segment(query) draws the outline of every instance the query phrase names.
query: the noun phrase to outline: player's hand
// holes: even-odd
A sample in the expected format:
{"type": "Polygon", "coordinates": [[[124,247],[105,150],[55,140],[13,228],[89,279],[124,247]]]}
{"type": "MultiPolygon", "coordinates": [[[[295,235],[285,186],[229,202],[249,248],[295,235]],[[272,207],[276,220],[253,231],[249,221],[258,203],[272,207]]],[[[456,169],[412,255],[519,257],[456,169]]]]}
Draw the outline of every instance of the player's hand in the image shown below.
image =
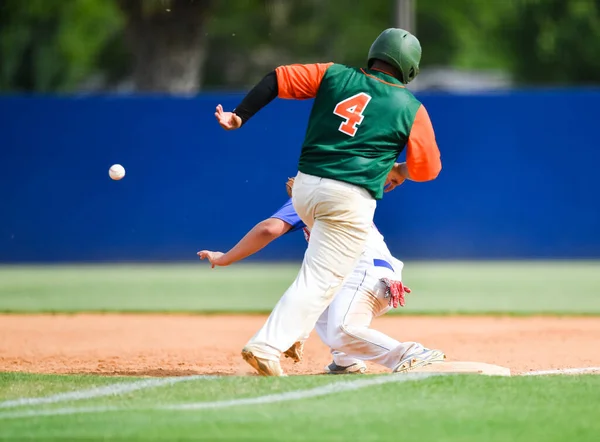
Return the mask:
{"type": "Polygon", "coordinates": [[[215,251],[202,250],[197,253],[201,260],[208,259],[211,264],[211,268],[215,268],[215,266],[228,266],[230,263],[224,258],[225,254],[221,252],[215,251]]]}
{"type": "Polygon", "coordinates": [[[215,116],[219,124],[223,129],[228,130],[234,130],[240,128],[242,125],[242,121],[239,116],[232,112],[227,112],[223,111],[223,107],[219,104],[216,108],[215,116]]]}
{"type": "Polygon", "coordinates": [[[411,289],[403,285],[402,281],[391,280],[387,278],[383,278],[379,280],[382,282],[386,288],[385,298],[389,298],[389,305],[394,308],[398,308],[398,305],[404,308],[405,302],[404,294],[411,293],[411,289]]]}
{"type": "Polygon", "coordinates": [[[401,163],[395,163],[393,167],[388,174],[384,186],[384,191],[385,193],[389,192],[393,190],[398,186],[402,184],[406,179],[402,172],[401,163]]]}

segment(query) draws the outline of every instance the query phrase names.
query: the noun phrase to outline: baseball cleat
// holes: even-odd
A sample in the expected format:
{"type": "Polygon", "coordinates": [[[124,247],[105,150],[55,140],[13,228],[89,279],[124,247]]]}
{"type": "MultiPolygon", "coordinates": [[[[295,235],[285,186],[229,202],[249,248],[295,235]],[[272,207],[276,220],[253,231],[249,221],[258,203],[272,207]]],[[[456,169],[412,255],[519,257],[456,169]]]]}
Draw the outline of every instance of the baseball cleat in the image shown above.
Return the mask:
{"type": "Polygon", "coordinates": [[[257,371],[260,375],[265,376],[286,376],[281,368],[280,364],[278,360],[274,361],[263,358],[256,356],[249,348],[244,348],[242,351],[242,356],[245,361],[257,371]]]}
{"type": "Polygon", "coordinates": [[[325,373],[328,374],[335,374],[333,375],[342,374],[362,374],[367,371],[367,367],[365,363],[361,361],[362,362],[355,363],[348,366],[340,366],[333,362],[325,367],[325,373]]]}
{"type": "Polygon", "coordinates": [[[296,363],[300,362],[301,361],[303,357],[303,353],[304,341],[296,341],[288,350],[283,353],[284,354],[286,358],[290,358],[296,363]]]}
{"type": "Polygon", "coordinates": [[[394,368],[393,372],[396,373],[407,372],[414,369],[435,363],[444,361],[446,357],[444,353],[439,350],[423,348],[420,352],[416,352],[401,360],[399,364],[394,368]]]}

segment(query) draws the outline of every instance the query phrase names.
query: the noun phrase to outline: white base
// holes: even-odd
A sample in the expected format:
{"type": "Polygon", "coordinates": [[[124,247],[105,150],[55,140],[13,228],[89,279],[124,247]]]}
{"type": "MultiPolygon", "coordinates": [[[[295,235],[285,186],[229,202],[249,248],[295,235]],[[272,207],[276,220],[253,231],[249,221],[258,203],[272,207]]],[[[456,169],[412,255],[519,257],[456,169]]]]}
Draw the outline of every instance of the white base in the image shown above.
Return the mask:
{"type": "Polygon", "coordinates": [[[452,361],[454,362],[441,362],[435,363],[419,368],[410,371],[410,373],[443,373],[466,374],[476,374],[500,376],[511,376],[511,372],[509,368],[491,364],[475,362],[452,361]]]}

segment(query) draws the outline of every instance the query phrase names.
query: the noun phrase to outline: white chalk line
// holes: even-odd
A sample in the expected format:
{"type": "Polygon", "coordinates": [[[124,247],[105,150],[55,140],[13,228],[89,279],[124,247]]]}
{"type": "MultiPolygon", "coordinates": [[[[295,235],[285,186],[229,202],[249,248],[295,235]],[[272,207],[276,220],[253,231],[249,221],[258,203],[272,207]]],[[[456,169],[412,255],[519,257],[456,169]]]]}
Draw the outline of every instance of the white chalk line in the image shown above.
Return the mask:
{"type": "Polygon", "coordinates": [[[252,405],[258,405],[289,401],[293,401],[329,395],[344,392],[357,390],[372,386],[385,384],[412,381],[417,381],[441,375],[437,373],[414,373],[412,374],[399,374],[379,376],[370,379],[366,379],[348,382],[337,382],[305,390],[299,390],[250,398],[233,399],[222,401],[190,403],[160,407],[160,409],[171,410],[195,410],[208,409],[227,408],[235,406],[252,405]]]}
{"type": "Polygon", "coordinates": [[[31,417],[51,416],[66,415],[70,415],[84,413],[98,413],[112,411],[122,411],[127,409],[123,407],[108,407],[110,406],[102,407],[97,406],[95,407],[80,407],[60,408],[45,410],[34,410],[36,409],[10,412],[6,413],[0,413],[0,420],[5,419],[9,419],[31,417]]]}
{"type": "Polygon", "coordinates": [[[522,373],[521,376],[538,376],[558,374],[581,374],[585,373],[596,372],[596,371],[600,372],[600,367],[585,367],[581,368],[559,369],[549,370],[545,370],[522,373]]]}
{"type": "MultiPolygon", "coordinates": [[[[418,381],[437,376],[452,375],[449,373],[410,373],[406,374],[387,375],[349,382],[338,382],[306,390],[300,390],[250,398],[235,399],[220,401],[180,404],[142,409],[106,406],[102,407],[73,407],[44,410],[28,410],[5,413],[0,414],[0,419],[44,416],[67,415],[83,413],[95,413],[115,411],[188,410],[215,409],[247,405],[258,405],[299,400],[361,389],[371,386],[395,382],[418,381]]],[[[0,405],[25,400],[37,400],[35,404],[31,403],[25,405],[31,405],[54,403],[65,400],[89,399],[88,398],[123,394],[127,392],[185,381],[201,379],[213,379],[219,376],[199,376],[151,379],[123,385],[119,384],[93,389],[60,394],[41,398],[26,398],[0,403],[0,405]],[[125,387],[129,385],[128,389],[123,388],[118,392],[103,393],[110,388],[125,387]],[[86,393],[89,395],[81,398],[81,393],[86,393]],[[90,392],[95,392],[95,396],[89,396],[90,392]],[[68,395],[72,395],[66,399],[61,399],[68,395]],[[151,385],[149,381],[155,381],[151,385]],[[96,394],[100,391],[104,394],[96,394]],[[61,400],[56,400],[59,396],[61,400]],[[148,383],[142,386],[144,382],[148,383]]],[[[538,376],[558,374],[579,374],[600,371],[600,367],[584,367],[578,368],[533,371],[522,374],[518,376],[538,376]]],[[[17,406],[26,404],[19,403],[17,406]]]]}
{"type": "Polygon", "coordinates": [[[209,379],[218,378],[216,376],[192,375],[194,376],[189,376],[158,378],[145,379],[132,382],[115,383],[105,386],[88,389],[65,392],[43,397],[21,398],[0,402],[0,409],[46,404],[52,404],[61,402],[83,400],[108,396],[115,396],[124,394],[135,391],[168,385],[172,385],[180,382],[204,379],[209,379]]]}
{"type": "Polygon", "coordinates": [[[0,414],[0,419],[78,414],[83,413],[97,413],[113,411],[125,411],[188,410],[215,409],[249,405],[260,405],[299,400],[323,396],[357,390],[372,386],[399,382],[418,381],[445,374],[439,373],[416,373],[412,374],[403,374],[387,375],[347,382],[337,382],[310,389],[293,391],[250,398],[235,399],[220,401],[191,403],[149,408],[131,408],[106,406],[102,407],[61,408],[46,410],[30,410],[18,411],[0,414]]]}

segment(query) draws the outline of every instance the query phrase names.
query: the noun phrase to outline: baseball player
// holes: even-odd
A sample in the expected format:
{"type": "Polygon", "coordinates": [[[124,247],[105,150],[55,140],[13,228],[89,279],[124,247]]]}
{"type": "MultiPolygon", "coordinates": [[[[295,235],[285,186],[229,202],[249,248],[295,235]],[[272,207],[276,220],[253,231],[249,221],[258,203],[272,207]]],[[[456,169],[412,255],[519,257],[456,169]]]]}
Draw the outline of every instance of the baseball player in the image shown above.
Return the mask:
{"type": "Polygon", "coordinates": [[[263,376],[280,376],[282,372],[279,362],[281,354],[295,342],[293,336],[304,336],[310,332],[356,265],[369,235],[377,200],[381,199],[386,181],[390,191],[405,180],[428,181],[436,178],[441,169],[440,155],[429,116],[424,107],[404,86],[418,75],[422,48],[416,37],[404,30],[392,28],[385,31],[375,40],[369,51],[366,68],[356,68],[334,63],[326,63],[280,66],[265,76],[246,96],[233,112],[225,112],[220,104],[216,107],[215,118],[225,130],[240,129],[256,113],[275,98],[292,99],[314,99],[299,162],[292,200],[296,212],[312,233],[299,274],[275,307],[265,324],[242,350],[242,357],[263,376]],[[405,163],[394,163],[398,156],[407,145],[407,159],[405,163]]]}
{"type": "MultiPolygon", "coordinates": [[[[317,321],[316,330],[320,338],[332,350],[333,362],[325,368],[325,373],[334,374],[365,373],[367,368],[363,361],[372,361],[388,368],[395,372],[403,372],[435,362],[442,362],[446,356],[440,351],[427,349],[417,342],[400,342],[370,327],[373,318],[384,314],[392,308],[404,305],[404,294],[411,291],[401,283],[403,263],[392,256],[382,236],[373,223],[370,229],[364,250],[357,265],[334,299],[317,321]]],[[[291,198],[278,211],[252,228],[229,252],[225,253],[205,250],[198,252],[200,259],[208,259],[213,267],[230,265],[255,253],[274,240],[285,234],[302,229],[306,240],[310,243],[310,231],[294,210],[291,198]]],[[[308,336],[299,337],[292,335],[290,330],[284,328],[280,333],[289,334],[289,340],[298,340],[284,354],[297,362],[301,361],[304,342],[308,336]]],[[[293,178],[288,183],[288,193],[292,192],[293,178]]]]}

